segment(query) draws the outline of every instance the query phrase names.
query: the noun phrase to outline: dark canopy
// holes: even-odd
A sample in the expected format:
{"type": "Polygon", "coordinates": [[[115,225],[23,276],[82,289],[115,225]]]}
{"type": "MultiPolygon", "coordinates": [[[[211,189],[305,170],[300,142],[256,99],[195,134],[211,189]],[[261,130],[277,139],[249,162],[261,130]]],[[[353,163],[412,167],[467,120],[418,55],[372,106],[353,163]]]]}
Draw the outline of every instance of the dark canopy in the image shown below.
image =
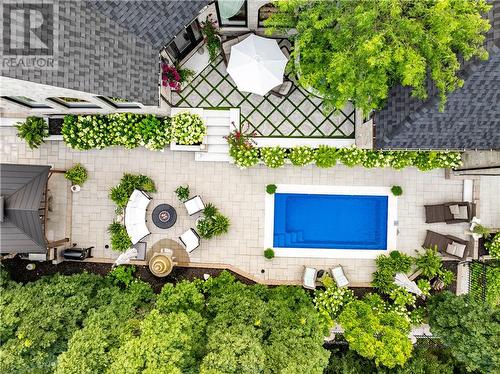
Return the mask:
{"type": "Polygon", "coordinates": [[[34,165],[0,164],[0,253],[45,253],[47,246],[42,223],[38,213],[49,174],[50,166],[34,165]]]}

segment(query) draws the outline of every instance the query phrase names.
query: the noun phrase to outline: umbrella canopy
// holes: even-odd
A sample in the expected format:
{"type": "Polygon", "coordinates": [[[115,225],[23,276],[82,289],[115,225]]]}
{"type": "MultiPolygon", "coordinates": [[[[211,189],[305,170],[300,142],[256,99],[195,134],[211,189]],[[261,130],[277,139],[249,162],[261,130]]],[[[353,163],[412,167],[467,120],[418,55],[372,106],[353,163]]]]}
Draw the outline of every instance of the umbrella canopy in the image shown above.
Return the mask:
{"type": "Polygon", "coordinates": [[[418,296],[422,296],[422,292],[414,281],[411,281],[406,274],[402,273],[397,273],[394,279],[394,283],[398,286],[402,287],[407,290],[407,291],[415,294],[418,296]]]}
{"type": "Polygon", "coordinates": [[[276,40],[265,38],[252,34],[239,43],[231,47],[231,52],[229,61],[227,71],[234,81],[240,91],[249,92],[261,95],[265,94],[275,87],[283,83],[283,78],[285,67],[287,63],[287,58],[280,49],[276,40]]]}

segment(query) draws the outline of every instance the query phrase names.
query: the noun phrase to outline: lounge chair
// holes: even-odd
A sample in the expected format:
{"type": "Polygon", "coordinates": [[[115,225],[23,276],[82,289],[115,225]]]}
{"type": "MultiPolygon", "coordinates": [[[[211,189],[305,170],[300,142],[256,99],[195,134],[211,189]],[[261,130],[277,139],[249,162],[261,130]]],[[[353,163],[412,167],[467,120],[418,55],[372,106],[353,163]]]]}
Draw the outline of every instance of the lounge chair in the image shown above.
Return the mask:
{"type": "Polygon", "coordinates": [[[221,46],[222,48],[224,61],[226,66],[228,65],[232,46],[237,44],[245,39],[253,33],[245,33],[245,34],[237,36],[238,37],[231,38],[223,42],[222,42],[221,46]]]}
{"type": "Polygon", "coordinates": [[[200,243],[200,238],[198,234],[194,229],[190,228],[190,229],[183,233],[179,238],[182,244],[185,248],[188,253],[192,252],[194,250],[199,247],[200,243]]]}
{"type": "Polygon", "coordinates": [[[472,242],[465,240],[449,235],[445,235],[437,233],[433,231],[428,230],[423,246],[423,248],[436,248],[442,254],[456,259],[465,260],[471,251],[472,247],[472,242]]]}
{"type": "Polygon", "coordinates": [[[349,281],[345,275],[342,266],[339,265],[335,267],[330,269],[331,274],[335,281],[338,287],[345,287],[349,285],[349,281]]]}
{"type": "Polygon", "coordinates": [[[303,286],[304,288],[313,290],[316,289],[317,269],[309,267],[305,267],[303,277],[303,286]]]}
{"type": "Polygon", "coordinates": [[[470,222],[475,215],[476,211],[476,206],[474,203],[464,202],[451,202],[447,203],[434,205],[425,205],[426,217],[426,223],[446,222],[447,224],[451,224],[465,222],[470,222]]]}
{"type": "Polygon", "coordinates": [[[203,202],[200,196],[197,195],[185,201],[184,204],[189,215],[191,216],[202,211],[205,207],[203,202]]]}

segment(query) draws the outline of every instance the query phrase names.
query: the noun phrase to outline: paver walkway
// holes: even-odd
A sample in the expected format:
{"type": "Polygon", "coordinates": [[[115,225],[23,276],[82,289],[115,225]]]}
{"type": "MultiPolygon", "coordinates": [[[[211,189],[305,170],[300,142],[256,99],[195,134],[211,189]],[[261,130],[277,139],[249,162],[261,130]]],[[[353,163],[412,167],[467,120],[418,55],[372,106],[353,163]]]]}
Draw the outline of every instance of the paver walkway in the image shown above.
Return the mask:
{"type": "MultiPolygon", "coordinates": [[[[248,125],[248,132],[255,132],[256,136],[273,137],[305,137],[354,138],[355,111],[353,105],[349,103],[342,111],[325,114],[322,108],[322,100],[310,94],[302,88],[294,85],[289,95],[285,98],[279,98],[270,94],[263,96],[241,92],[237,90],[234,82],[227,72],[223,59],[220,55],[212,64],[208,66],[185,88],[179,93],[173,93],[173,106],[186,107],[237,107],[241,110],[241,125],[248,125]]],[[[281,39],[280,46],[289,47],[289,41],[281,39]]]]}
{"type": "Polygon", "coordinates": [[[114,205],[108,197],[109,188],[117,184],[124,172],[143,173],[153,178],[158,189],[148,210],[149,214],[158,203],[163,202],[173,205],[178,213],[178,221],[172,229],[164,230],[156,228],[148,217],[148,226],[153,234],[147,238],[148,247],[161,238],[177,238],[183,231],[195,225],[194,218],[188,217],[184,208],[178,201],[173,191],[181,184],[189,184],[192,194],[200,194],[206,202],[212,202],[231,219],[232,225],[228,234],[222,237],[202,242],[201,246],[191,254],[191,261],[196,262],[230,264],[263,279],[288,280],[300,280],[304,264],[325,268],[341,263],[352,282],[368,282],[374,269],[374,260],[283,258],[276,258],[270,261],[263,258],[264,211],[265,186],[270,183],[378,186],[402,185],[404,193],[398,200],[399,231],[398,246],[401,251],[413,254],[423,241],[426,229],[464,237],[465,224],[452,225],[440,224],[425,225],[423,204],[460,200],[462,195],[462,180],[445,180],[444,169],[423,173],[412,168],[403,170],[351,168],[339,166],[329,169],[321,169],[311,166],[297,168],[290,165],[276,170],[260,166],[243,171],[228,163],[195,162],[193,154],[186,152],[153,152],[141,148],[130,150],[116,147],[103,150],[75,151],[66,147],[63,142],[51,141],[32,151],[17,137],[15,128],[3,127],[0,131],[0,157],[2,162],[36,164],[50,164],[57,168],[68,168],[78,161],[89,170],[89,179],[78,194],[73,195],[73,229],[72,241],[83,247],[95,246],[94,256],[114,258],[118,255],[104,246],[110,243],[106,228],[114,217],[114,205]]]}

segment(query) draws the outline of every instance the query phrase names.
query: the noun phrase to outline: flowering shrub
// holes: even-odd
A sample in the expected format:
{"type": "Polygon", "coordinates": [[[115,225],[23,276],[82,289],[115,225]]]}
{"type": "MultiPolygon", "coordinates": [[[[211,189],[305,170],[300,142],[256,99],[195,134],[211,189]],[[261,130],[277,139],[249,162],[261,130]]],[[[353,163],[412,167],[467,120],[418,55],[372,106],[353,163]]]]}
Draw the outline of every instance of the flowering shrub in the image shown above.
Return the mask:
{"type": "Polygon", "coordinates": [[[207,131],[206,127],[202,119],[199,115],[186,112],[182,112],[172,117],[172,140],[178,144],[191,145],[202,143],[207,131]]]}
{"type": "Polygon", "coordinates": [[[338,158],[337,149],[329,146],[320,145],[318,149],[316,150],[315,154],[315,158],[316,166],[323,168],[328,168],[336,165],[337,159],[338,158]]]}
{"type": "Polygon", "coordinates": [[[108,115],[65,116],[62,131],[63,139],[69,147],[80,150],[101,149],[111,146],[121,146],[130,149],[140,146],[144,146],[149,149],[154,150],[162,150],[170,141],[170,119],[146,115],[127,113],[116,113],[108,115]]]}
{"type": "Polygon", "coordinates": [[[328,326],[333,327],[336,319],[347,305],[356,299],[355,298],[353,291],[347,288],[340,288],[333,284],[332,284],[323,291],[317,291],[313,300],[316,308],[320,314],[324,317],[327,322],[328,326]]]}
{"type": "Polygon", "coordinates": [[[238,146],[231,146],[229,154],[233,158],[235,165],[243,169],[256,165],[260,161],[259,154],[259,149],[252,146],[249,147],[244,145],[238,146]]]}
{"type": "Polygon", "coordinates": [[[292,164],[296,166],[303,166],[309,164],[314,161],[314,157],[315,153],[311,147],[305,146],[298,146],[291,149],[288,156],[292,164]]]}
{"type": "Polygon", "coordinates": [[[490,255],[491,256],[495,259],[500,259],[500,231],[493,236],[490,236],[485,242],[485,244],[484,244],[490,255]]]}
{"type": "Polygon", "coordinates": [[[268,167],[274,168],[278,168],[283,166],[285,162],[286,150],[278,146],[273,147],[265,147],[260,149],[260,154],[263,161],[268,167]]]}
{"type": "Polygon", "coordinates": [[[176,67],[166,64],[162,64],[161,68],[162,76],[161,74],[162,85],[165,87],[170,87],[174,91],[180,91],[181,85],[181,76],[178,71],[176,67]]]}
{"type": "MultiPolygon", "coordinates": [[[[421,171],[425,171],[437,168],[455,168],[461,166],[461,153],[450,151],[383,151],[359,149],[355,147],[343,148],[338,148],[322,145],[317,149],[312,149],[306,146],[284,149],[285,155],[295,166],[302,166],[314,161],[317,167],[327,168],[335,166],[338,159],[343,164],[350,167],[361,165],[367,168],[384,167],[392,167],[396,169],[401,169],[406,167],[415,166],[421,171]]],[[[262,153],[259,157],[258,149],[255,149],[250,152],[245,152],[254,146],[249,145],[241,146],[241,140],[239,144],[233,138],[227,137],[230,148],[230,154],[235,160],[235,162],[239,167],[242,160],[252,159],[244,162],[246,167],[252,166],[256,164],[260,161],[264,161],[262,153]]]]}
{"type": "MultiPolygon", "coordinates": [[[[230,147],[237,146],[235,147],[243,146],[247,147],[251,147],[255,145],[253,138],[254,135],[255,137],[255,133],[250,133],[246,132],[243,130],[233,130],[229,135],[224,137],[228,143],[230,147]]],[[[234,127],[234,122],[232,122],[232,123],[234,127]]]]}

